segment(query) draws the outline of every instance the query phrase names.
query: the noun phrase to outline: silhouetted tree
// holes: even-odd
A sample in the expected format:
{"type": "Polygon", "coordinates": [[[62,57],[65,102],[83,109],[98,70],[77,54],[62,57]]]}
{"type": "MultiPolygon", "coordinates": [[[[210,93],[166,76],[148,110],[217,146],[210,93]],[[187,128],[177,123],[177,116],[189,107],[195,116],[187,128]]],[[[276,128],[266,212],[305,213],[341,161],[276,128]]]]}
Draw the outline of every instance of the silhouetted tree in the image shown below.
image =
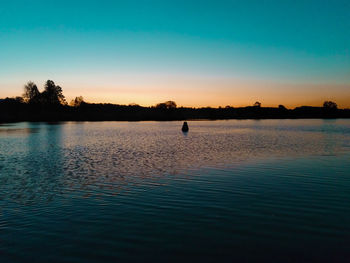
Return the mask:
{"type": "Polygon", "coordinates": [[[29,81],[24,87],[24,91],[23,98],[25,102],[30,103],[34,103],[39,101],[40,93],[35,83],[31,81],[29,81]]]}
{"type": "Polygon", "coordinates": [[[286,107],[284,105],[280,105],[277,107],[281,110],[286,110],[286,107]]]}
{"type": "Polygon", "coordinates": [[[331,101],[326,101],[323,103],[323,107],[327,109],[337,109],[337,104],[335,102],[331,101]]]}
{"type": "Polygon", "coordinates": [[[177,106],[175,102],[173,101],[165,101],[167,102],[157,104],[156,107],[156,108],[165,109],[175,109],[177,106]]]}
{"type": "Polygon", "coordinates": [[[159,109],[166,109],[166,104],[164,103],[160,103],[155,106],[155,107],[159,109]]]}
{"type": "Polygon", "coordinates": [[[165,103],[168,109],[174,109],[178,106],[177,105],[174,101],[169,101],[165,102],[165,103]]]}
{"type": "Polygon", "coordinates": [[[51,80],[47,80],[44,87],[45,89],[43,93],[42,92],[42,97],[45,104],[53,105],[57,105],[66,104],[66,101],[61,87],[57,85],[51,80]]]}
{"type": "Polygon", "coordinates": [[[16,95],[15,100],[16,102],[20,103],[24,103],[24,101],[23,97],[17,96],[16,95]]]}
{"type": "Polygon", "coordinates": [[[260,108],[261,107],[261,103],[257,101],[258,102],[255,102],[253,106],[255,107],[259,107],[260,108]]]}
{"type": "Polygon", "coordinates": [[[73,100],[71,100],[70,105],[71,106],[77,107],[81,105],[83,102],[84,104],[84,100],[82,96],[78,96],[80,97],[77,97],[73,100]]]}

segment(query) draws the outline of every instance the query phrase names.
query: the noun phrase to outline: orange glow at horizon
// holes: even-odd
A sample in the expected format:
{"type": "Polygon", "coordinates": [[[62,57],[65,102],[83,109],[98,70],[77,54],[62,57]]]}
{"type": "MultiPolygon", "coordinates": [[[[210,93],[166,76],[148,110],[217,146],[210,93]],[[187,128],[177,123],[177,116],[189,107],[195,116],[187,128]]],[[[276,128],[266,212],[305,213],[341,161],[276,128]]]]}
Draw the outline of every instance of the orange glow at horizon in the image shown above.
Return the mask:
{"type": "MultiPolygon", "coordinates": [[[[70,76],[58,76],[52,79],[63,88],[63,92],[68,102],[76,96],[83,96],[85,101],[93,103],[110,103],[127,105],[131,103],[135,103],[143,106],[152,106],[165,101],[172,100],[176,102],[178,106],[191,107],[224,107],[228,105],[238,107],[252,105],[257,101],[261,102],[263,107],[275,107],[281,104],[289,108],[306,105],[311,106],[321,106],[325,100],[331,100],[336,102],[340,108],[350,108],[350,84],[312,83],[289,83],[254,80],[243,80],[231,78],[196,76],[198,77],[189,76],[139,75],[136,76],[130,75],[108,77],[104,76],[100,76],[90,80],[81,81],[82,77],[78,78],[70,78],[70,76]],[[59,81],[65,79],[68,81],[59,81]]],[[[23,87],[25,83],[8,85],[5,83],[0,83],[1,86],[13,86],[4,94],[0,94],[0,98],[7,97],[21,96],[23,92],[23,87]]],[[[43,83],[36,82],[41,91],[43,88],[43,83]]]]}
{"type": "MultiPolygon", "coordinates": [[[[223,80],[208,81],[208,80],[193,81],[177,79],[166,83],[162,82],[149,84],[140,84],[132,86],[124,85],[118,85],[102,88],[92,88],[85,89],[83,97],[87,102],[98,103],[111,103],[127,105],[127,104],[134,103],[144,106],[152,106],[164,101],[171,100],[175,101],[179,106],[190,107],[224,107],[228,105],[238,107],[252,105],[257,101],[261,102],[263,106],[270,107],[275,107],[281,104],[289,108],[306,105],[311,106],[321,106],[325,100],[331,100],[336,102],[340,108],[350,108],[350,85],[338,84],[289,84],[262,82],[250,82],[223,80]]],[[[66,92],[68,97],[72,98],[79,95],[73,92],[66,92]]]]}

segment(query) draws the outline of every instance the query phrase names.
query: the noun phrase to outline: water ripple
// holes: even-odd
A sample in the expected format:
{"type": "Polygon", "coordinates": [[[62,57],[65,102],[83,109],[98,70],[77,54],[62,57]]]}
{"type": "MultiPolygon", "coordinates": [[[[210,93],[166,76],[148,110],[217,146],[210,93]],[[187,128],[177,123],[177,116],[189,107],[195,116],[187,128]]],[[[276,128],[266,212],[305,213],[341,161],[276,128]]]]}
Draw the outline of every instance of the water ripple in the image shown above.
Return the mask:
{"type": "Polygon", "coordinates": [[[189,260],[207,262],[221,261],[252,262],[341,262],[349,256],[347,245],[350,238],[350,210],[348,203],[350,192],[350,120],[276,120],[248,121],[208,121],[190,122],[190,132],[185,136],[180,130],[182,122],[96,123],[69,123],[50,125],[43,123],[21,123],[0,127],[0,262],[52,262],[179,261],[189,260]]]}

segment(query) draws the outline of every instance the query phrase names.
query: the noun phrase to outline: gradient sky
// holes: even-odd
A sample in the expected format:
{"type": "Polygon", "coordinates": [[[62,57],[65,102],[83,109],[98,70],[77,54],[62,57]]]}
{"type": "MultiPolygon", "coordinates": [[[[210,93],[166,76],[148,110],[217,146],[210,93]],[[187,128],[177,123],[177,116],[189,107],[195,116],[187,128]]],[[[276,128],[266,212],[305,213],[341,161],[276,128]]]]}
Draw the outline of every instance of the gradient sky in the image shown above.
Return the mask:
{"type": "Polygon", "coordinates": [[[96,1],[82,0],[38,1],[33,0],[23,1],[1,1],[0,10],[0,97],[21,95],[26,81],[33,80],[41,89],[46,79],[51,79],[61,86],[68,100],[80,95],[90,102],[107,102],[123,104],[136,103],[143,105],[151,105],[168,100],[175,100],[178,105],[189,106],[249,105],[258,100],[265,106],[285,105],[291,107],[302,105],[321,105],[324,100],[335,100],[340,107],[350,107],[350,1],[295,1],[262,1],[179,1],[96,1]]]}

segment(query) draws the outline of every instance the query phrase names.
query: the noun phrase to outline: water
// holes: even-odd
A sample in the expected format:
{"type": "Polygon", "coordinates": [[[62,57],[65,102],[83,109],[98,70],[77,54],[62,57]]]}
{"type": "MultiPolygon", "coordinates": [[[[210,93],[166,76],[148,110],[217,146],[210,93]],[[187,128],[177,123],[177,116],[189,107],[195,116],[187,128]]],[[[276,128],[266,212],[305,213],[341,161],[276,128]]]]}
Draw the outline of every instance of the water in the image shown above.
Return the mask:
{"type": "Polygon", "coordinates": [[[350,223],[350,120],[265,120],[197,121],[189,122],[190,130],[186,135],[181,132],[182,122],[145,122],[25,123],[0,125],[0,262],[257,262],[350,262],[350,223]]]}

